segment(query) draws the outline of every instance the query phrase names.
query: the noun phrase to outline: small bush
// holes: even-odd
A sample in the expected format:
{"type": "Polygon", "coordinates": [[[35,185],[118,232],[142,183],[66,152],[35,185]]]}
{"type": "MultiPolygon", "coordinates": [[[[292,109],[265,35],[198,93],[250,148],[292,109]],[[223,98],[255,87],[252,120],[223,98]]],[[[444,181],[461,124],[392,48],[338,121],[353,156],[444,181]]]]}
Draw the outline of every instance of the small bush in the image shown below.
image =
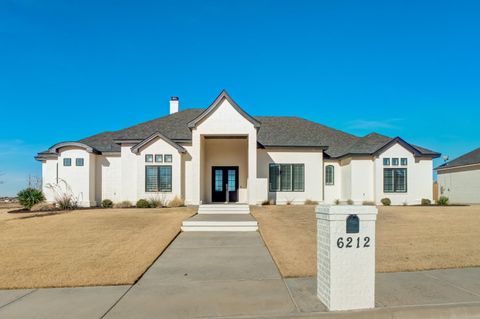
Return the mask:
{"type": "Polygon", "coordinates": [[[336,204],[334,205],[339,205],[340,204],[340,200],[338,199],[336,199],[334,203],[336,204]]]}
{"type": "Polygon", "coordinates": [[[113,202],[109,199],[105,199],[101,202],[101,206],[104,208],[112,208],[113,206],[113,202]]]}
{"type": "Polygon", "coordinates": [[[136,203],[136,207],[139,208],[148,208],[152,207],[149,202],[145,199],[139,199],[136,203]]]}
{"type": "Polygon", "coordinates": [[[57,210],[57,208],[54,203],[40,202],[31,207],[30,211],[32,212],[47,211],[52,211],[57,210]]]}
{"type": "Polygon", "coordinates": [[[431,200],[429,199],[425,199],[425,198],[421,200],[421,205],[423,206],[427,206],[431,205],[431,200]]]}
{"type": "Polygon", "coordinates": [[[25,208],[27,209],[31,209],[34,205],[39,203],[45,200],[45,198],[43,194],[40,190],[33,188],[26,188],[18,193],[17,195],[19,203],[25,208]]]}
{"type": "Polygon", "coordinates": [[[293,201],[291,200],[286,200],[286,203],[284,204],[288,205],[292,205],[293,201]]]}
{"type": "Polygon", "coordinates": [[[165,200],[158,198],[150,198],[148,201],[149,206],[152,208],[160,208],[165,207],[167,206],[165,202],[165,200]]]}
{"type": "Polygon", "coordinates": [[[441,196],[437,201],[437,205],[442,206],[448,206],[449,204],[449,198],[445,196],[441,196]]]}
{"type": "Polygon", "coordinates": [[[117,208],[131,208],[133,206],[131,202],[127,200],[120,202],[115,204],[114,207],[117,208]]]}
{"type": "Polygon", "coordinates": [[[304,203],[304,205],[318,205],[318,201],[314,201],[309,199],[306,199],[304,203]]]}
{"type": "Polygon", "coordinates": [[[391,204],[391,200],[388,198],[383,198],[382,200],[381,198],[381,203],[385,206],[390,206],[391,204]]]}
{"type": "Polygon", "coordinates": [[[271,202],[269,200],[265,200],[260,204],[263,206],[271,205],[271,202]]]}
{"type": "Polygon", "coordinates": [[[181,207],[185,206],[184,204],[184,200],[181,198],[177,196],[176,196],[168,203],[168,207],[181,207]]]}
{"type": "Polygon", "coordinates": [[[77,201],[74,197],[73,195],[66,194],[60,195],[62,196],[57,197],[55,202],[58,208],[62,210],[72,210],[78,207],[78,205],[77,201]]]}
{"type": "Polygon", "coordinates": [[[353,205],[354,203],[354,201],[352,199],[348,199],[347,202],[348,205],[353,205]]]}
{"type": "Polygon", "coordinates": [[[376,205],[374,201],[363,201],[362,205],[363,204],[365,206],[374,206],[376,205]]]}

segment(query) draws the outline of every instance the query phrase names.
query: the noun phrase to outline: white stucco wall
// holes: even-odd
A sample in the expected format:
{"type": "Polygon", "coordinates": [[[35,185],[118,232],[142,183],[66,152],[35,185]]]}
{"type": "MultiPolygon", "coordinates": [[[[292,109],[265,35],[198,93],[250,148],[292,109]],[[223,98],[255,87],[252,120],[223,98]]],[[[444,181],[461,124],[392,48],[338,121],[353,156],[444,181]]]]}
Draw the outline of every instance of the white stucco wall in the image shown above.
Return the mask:
{"type": "Polygon", "coordinates": [[[121,171],[121,159],[120,154],[113,156],[107,156],[99,155],[96,162],[97,164],[97,170],[96,177],[97,181],[96,194],[96,200],[99,205],[103,199],[111,199],[114,203],[122,201],[122,196],[121,171]]]}
{"type": "Polygon", "coordinates": [[[342,201],[346,201],[350,199],[351,199],[352,191],[351,177],[352,173],[351,159],[342,159],[340,163],[341,167],[341,189],[340,196],[341,194],[340,200],[342,201]]]}
{"type": "Polygon", "coordinates": [[[365,201],[374,201],[374,160],[370,157],[362,157],[358,158],[351,159],[351,198],[355,204],[361,204],[365,201]]]}
{"type": "Polygon", "coordinates": [[[334,169],[334,185],[326,185],[324,182],[324,202],[329,204],[333,204],[337,200],[343,200],[341,192],[342,188],[342,168],[340,164],[340,161],[336,160],[330,160],[324,159],[324,178],[325,176],[325,170],[328,165],[333,165],[334,169]]]}
{"type": "Polygon", "coordinates": [[[136,155],[137,169],[137,176],[136,180],[137,186],[137,192],[136,196],[137,200],[142,198],[145,199],[155,198],[170,201],[176,196],[184,198],[182,191],[181,171],[182,163],[181,153],[173,146],[161,139],[156,139],[149,143],[141,149],[140,154],[136,155]],[[172,192],[145,192],[145,166],[172,166],[172,192]],[[151,155],[160,154],[164,155],[167,154],[172,155],[172,163],[145,163],[145,154],[153,154],[151,155]]]}
{"type": "Polygon", "coordinates": [[[406,204],[411,205],[420,204],[422,198],[433,200],[433,161],[429,158],[415,158],[411,152],[397,143],[387,149],[375,159],[375,200],[379,205],[382,198],[390,198],[393,205],[401,205],[406,204]],[[383,180],[383,168],[394,168],[407,167],[407,193],[384,193],[383,180]],[[383,158],[407,158],[408,162],[408,166],[388,166],[384,167],[383,162],[383,158]]]}
{"type": "Polygon", "coordinates": [[[305,200],[323,201],[323,152],[319,150],[303,150],[283,148],[271,148],[267,149],[258,149],[258,178],[263,179],[268,179],[269,175],[269,163],[284,164],[305,164],[305,183],[304,192],[268,192],[268,199],[278,204],[285,204],[290,201],[293,204],[303,204],[305,200]]]}
{"type": "Polygon", "coordinates": [[[471,166],[454,168],[442,170],[438,170],[439,195],[448,197],[451,203],[480,204],[480,165],[473,165],[471,166]]]}
{"type": "Polygon", "coordinates": [[[60,148],[58,159],[47,160],[42,163],[43,190],[48,202],[54,202],[56,197],[63,194],[69,194],[76,200],[78,205],[83,207],[96,206],[96,200],[95,193],[96,179],[95,175],[96,171],[96,155],[89,153],[83,149],[72,147],[60,148]],[[76,166],[76,158],[84,158],[84,166],[76,166]],[[64,166],[62,161],[66,158],[71,158],[71,166],[64,166]]]}
{"type": "MultiPolygon", "coordinates": [[[[204,136],[245,136],[247,140],[248,155],[247,160],[247,179],[246,183],[247,191],[247,197],[246,201],[251,204],[256,204],[256,198],[255,191],[257,184],[257,174],[256,170],[257,156],[257,131],[253,124],[242,115],[229,103],[227,99],[223,99],[212,112],[192,129],[192,145],[190,154],[191,158],[191,192],[187,198],[189,203],[193,204],[206,203],[212,199],[210,195],[211,190],[208,186],[208,174],[205,163],[208,159],[208,155],[205,151],[204,136]]],[[[242,191],[242,198],[244,195],[242,191]]]]}

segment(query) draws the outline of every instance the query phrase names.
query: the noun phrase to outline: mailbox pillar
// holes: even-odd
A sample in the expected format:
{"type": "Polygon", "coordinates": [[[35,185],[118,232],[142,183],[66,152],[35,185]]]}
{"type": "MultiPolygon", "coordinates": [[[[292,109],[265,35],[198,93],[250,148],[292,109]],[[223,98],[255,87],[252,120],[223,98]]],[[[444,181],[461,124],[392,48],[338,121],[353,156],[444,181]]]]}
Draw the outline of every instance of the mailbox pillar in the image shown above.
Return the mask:
{"type": "Polygon", "coordinates": [[[375,226],[377,211],[376,206],[332,205],[321,205],[316,207],[317,227],[317,297],[332,311],[338,311],[375,308],[375,226]]]}

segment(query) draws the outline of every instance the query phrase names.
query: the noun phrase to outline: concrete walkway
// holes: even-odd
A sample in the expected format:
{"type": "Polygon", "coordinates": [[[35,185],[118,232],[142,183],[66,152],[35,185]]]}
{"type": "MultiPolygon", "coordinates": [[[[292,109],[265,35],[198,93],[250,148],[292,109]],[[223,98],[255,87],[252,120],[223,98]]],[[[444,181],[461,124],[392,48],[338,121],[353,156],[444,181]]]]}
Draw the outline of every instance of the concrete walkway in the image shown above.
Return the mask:
{"type": "MultiPolygon", "coordinates": [[[[235,317],[250,318],[264,317],[269,318],[323,318],[333,316],[337,318],[339,314],[326,313],[325,308],[315,296],[315,278],[282,279],[258,232],[191,232],[181,234],[134,286],[71,288],[24,290],[0,290],[0,318],[140,318],[231,318],[235,317]]],[[[376,293],[377,309],[364,312],[351,312],[341,313],[341,317],[364,318],[400,318],[404,317],[441,318],[449,315],[455,318],[480,316],[480,268],[471,268],[407,273],[377,274],[376,293]]]]}

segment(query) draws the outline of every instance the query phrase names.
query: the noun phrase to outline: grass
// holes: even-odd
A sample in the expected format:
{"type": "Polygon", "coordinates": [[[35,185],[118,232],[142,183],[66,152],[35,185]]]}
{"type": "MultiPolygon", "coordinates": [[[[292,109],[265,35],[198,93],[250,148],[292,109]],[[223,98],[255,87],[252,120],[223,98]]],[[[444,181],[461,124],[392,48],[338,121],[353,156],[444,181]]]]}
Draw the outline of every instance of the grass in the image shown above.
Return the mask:
{"type": "MultiPolygon", "coordinates": [[[[480,266],[480,206],[450,207],[419,207],[379,207],[376,229],[376,268],[378,272],[391,272],[470,267],[480,266]]],[[[252,213],[259,222],[259,228],[263,238],[284,277],[293,277],[314,276],[316,272],[316,222],[313,206],[266,206],[252,208],[252,213]]]]}
{"type": "Polygon", "coordinates": [[[53,214],[7,214],[5,208],[0,211],[0,289],[18,288],[57,287],[133,284],[168,245],[175,236],[179,233],[181,222],[195,213],[194,208],[171,208],[167,209],[101,209],[83,210],[53,214]]]}

